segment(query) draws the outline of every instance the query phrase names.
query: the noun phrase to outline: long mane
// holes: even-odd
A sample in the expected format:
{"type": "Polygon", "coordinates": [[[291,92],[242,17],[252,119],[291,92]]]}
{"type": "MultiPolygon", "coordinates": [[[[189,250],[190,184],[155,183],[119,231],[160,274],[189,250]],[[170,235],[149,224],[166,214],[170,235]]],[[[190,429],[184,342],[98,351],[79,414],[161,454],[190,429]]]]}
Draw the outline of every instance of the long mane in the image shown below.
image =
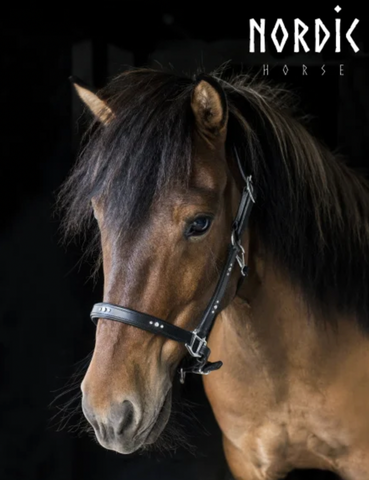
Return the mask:
{"type": "MultiPolygon", "coordinates": [[[[252,174],[257,193],[257,201],[252,217],[252,224],[266,250],[302,289],[309,303],[323,315],[331,317],[333,312],[355,317],[361,326],[369,331],[369,186],[366,180],[347,167],[344,162],[313,138],[294,109],[294,97],[284,90],[245,76],[236,76],[225,81],[216,71],[213,75],[223,87],[228,100],[229,116],[227,147],[230,154],[235,146],[248,173],[252,174]]],[[[141,69],[122,73],[101,92],[117,116],[108,126],[97,126],[70,177],[62,188],[60,200],[67,212],[64,224],[67,233],[85,229],[91,223],[92,213],[90,201],[99,194],[106,199],[106,222],[117,231],[135,231],[145,221],[156,196],[171,188],[188,183],[192,169],[192,131],[194,127],[190,103],[194,79],[157,70],[141,69]]]]}

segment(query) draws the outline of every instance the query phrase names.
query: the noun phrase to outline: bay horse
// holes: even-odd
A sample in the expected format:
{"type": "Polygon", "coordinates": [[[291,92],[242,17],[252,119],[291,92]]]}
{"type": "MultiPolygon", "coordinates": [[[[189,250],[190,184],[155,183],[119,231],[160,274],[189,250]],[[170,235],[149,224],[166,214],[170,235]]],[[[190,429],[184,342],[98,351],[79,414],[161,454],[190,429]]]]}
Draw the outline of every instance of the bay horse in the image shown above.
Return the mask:
{"type": "Polygon", "coordinates": [[[91,315],[97,326],[94,353],[81,386],[83,411],[101,446],[126,455],[157,441],[170,415],[172,386],[182,359],[189,353],[195,364],[180,373],[183,382],[188,371],[203,375],[205,391],[223,435],[224,451],[232,474],[236,480],[278,480],[294,469],[320,469],[332,471],[346,480],[369,479],[369,184],[309,133],[288,91],[242,75],[226,79],[217,73],[188,77],[149,68],[128,70],[110,81],[107,87],[96,93],[76,80],[75,89],[95,118],[89,140],[60,194],[66,210],[65,227],[68,234],[96,226],[97,240],[101,246],[104,281],[103,302],[94,306],[91,315]]]}

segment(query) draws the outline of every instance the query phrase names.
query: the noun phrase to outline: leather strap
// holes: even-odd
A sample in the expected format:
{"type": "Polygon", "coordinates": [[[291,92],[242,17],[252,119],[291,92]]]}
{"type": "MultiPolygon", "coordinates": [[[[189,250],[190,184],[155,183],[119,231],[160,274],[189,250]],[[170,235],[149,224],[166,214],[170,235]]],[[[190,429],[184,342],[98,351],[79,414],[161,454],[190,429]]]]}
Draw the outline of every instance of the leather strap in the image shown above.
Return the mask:
{"type": "MultiPolygon", "coordinates": [[[[215,368],[220,368],[223,362],[216,362],[213,364],[207,361],[210,354],[210,350],[207,346],[206,339],[200,337],[196,330],[190,331],[181,328],[153,316],[140,312],[105,302],[101,302],[94,305],[90,315],[93,322],[97,325],[98,319],[103,319],[115,321],[130,325],[152,333],[161,335],[181,343],[184,343],[190,354],[197,359],[196,369],[196,373],[206,374],[206,371],[201,371],[201,367],[208,363],[207,368],[209,372],[215,368]]],[[[190,370],[193,371],[195,366],[192,366],[190,370]]]]}
{"type": "Polygon", "coordinates": [[[221,301],[224,295],[229,282],[230,276],[236,261],[240,264],[242,276],[247,276],[247,267],[244,261],[244,251],[241,242],[242,233],[246,227],[252,207],[254,201],[251,177],[248,177],[246,186],[243,191],[237,214],[233,224],[232,234],[227,261],[223,270],[214,294],[209,303],[207,308],[197,329],[199,336],[206,337],[209,333],[216,317],[220,310],[221,305],[221,301]]]}
{"type": "Polygon", "coordinates": [[[94,323],[97,324],[98,319],[105,319],[112,320],[131,325],[155,334],[159,334],[181,343],[190,343],[192,338],[192,332],[185,330],[158,318],[144,313],[112,304],[102,302],[94,305],[90,315],[94,323]]]}

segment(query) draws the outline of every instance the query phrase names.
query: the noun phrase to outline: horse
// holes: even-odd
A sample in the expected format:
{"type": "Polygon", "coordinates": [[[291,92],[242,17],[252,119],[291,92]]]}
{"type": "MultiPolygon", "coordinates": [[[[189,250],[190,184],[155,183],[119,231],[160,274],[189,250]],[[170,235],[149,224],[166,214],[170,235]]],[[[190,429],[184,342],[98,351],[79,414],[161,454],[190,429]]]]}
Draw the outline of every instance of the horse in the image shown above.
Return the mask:
{"type": "Polygon", "coordinates": [[[170,417],[173,384],[191,374],[202,374],[205,392],[222,433],[224,452],[232,475],[238,480],[278,480],[294,469],[319,469],[334,472],[345,480],[369,479],[369,182],[353,170],[310,132],[293,93],[247,74],[225,77],[221,72],[201,73],[192,77],[161,69],[131,68],[111,80],[106,87],[96,92],[80,81],[74,80],[75,89],[94,119],[81,155],[61,190],[61,202],[66,211],[64,226],[67,236],[80,232],[100,247],[104,280],[103,301],[92,308],[91,316],[97,325],[94,353],[81,385],[83,412],[102,447],[127,455],[156,442],[170,417]],[[194,362],[186,370],[180,362],[187,358],[194,362]]]}

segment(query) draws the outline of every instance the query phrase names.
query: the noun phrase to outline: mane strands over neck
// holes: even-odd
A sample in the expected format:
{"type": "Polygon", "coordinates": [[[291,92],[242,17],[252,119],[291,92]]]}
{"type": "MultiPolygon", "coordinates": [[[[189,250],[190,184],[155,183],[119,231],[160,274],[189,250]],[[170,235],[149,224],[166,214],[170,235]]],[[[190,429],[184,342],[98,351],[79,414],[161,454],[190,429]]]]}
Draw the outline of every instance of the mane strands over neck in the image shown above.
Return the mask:
{"type": "MultiPolygon", "coordinates": [[[[309,305],[328,318],[344,314],[355,317],[361,326],[369,330],[369,189],[367,181],[358,176],[309,134],[293,107],[294,98],[290,93],[247,76],[238,76],[226,81],[219,73],[214,72],[225,92],[229,108],[227,147],[229,154],[236,147],[247,172],[252,174],[257,194],[257,202],[252,214],[251,225],[275,262],[289,274],[292,281],[300,285],[309,305]]],[[[151,69],[138,69],[126,72],[116,78],[100,93],[107,101],[115,116],[109,125],[97,125],[73,172],[61,190],[60,203],[67,210],[64,225],[67,234],[85,230],[92,220],[91,198],[99,198],[105,203],[104,220],[108,228],[120,235],[135,232],[147,221],[151,206],[157,197],[172,189],[188,185],[192,169],[192,136],[194,121],[190,106],[191,95],[195,79],[151,69]]]]}
{"type": "Polygon", "coordinates": [[[253,176],[258,197],[252,223],[266,249],[282,268],[301,286],[308,304],[315,308],[318,315],[331,319],[343,315],[355,317],[361,326],[369,331],[369,183],[350,169],[338,158],[311,136],[295,112],[292,95],[283,90],[239,76],[227,82],[220,80],[227,93],[231,114],[228,143],[236,145],[239,151],[244,152],[245,167],[253,176]]]}

